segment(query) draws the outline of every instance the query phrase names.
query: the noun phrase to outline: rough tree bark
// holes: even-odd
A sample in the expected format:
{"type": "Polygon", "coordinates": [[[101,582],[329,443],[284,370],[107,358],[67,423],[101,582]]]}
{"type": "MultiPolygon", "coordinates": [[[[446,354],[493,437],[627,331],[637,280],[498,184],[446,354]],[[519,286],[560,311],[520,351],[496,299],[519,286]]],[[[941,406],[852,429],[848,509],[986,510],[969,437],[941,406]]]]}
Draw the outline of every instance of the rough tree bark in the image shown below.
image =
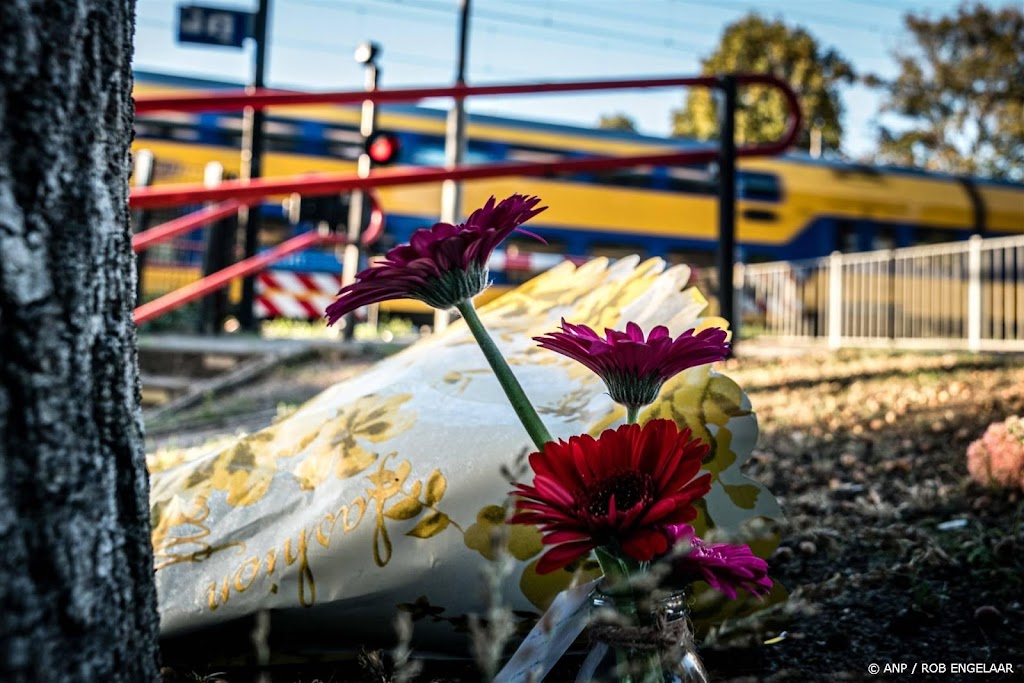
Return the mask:
{"type": "Polygon", "coordinates": [[[154,589],[134,325],[134,271],[128,223],[127,198],[133,111],[130,95],[134,0],[1,0],[0,5],[0,623],[0,681],[154,681],[158,676],[156,595],[154,589]]]}

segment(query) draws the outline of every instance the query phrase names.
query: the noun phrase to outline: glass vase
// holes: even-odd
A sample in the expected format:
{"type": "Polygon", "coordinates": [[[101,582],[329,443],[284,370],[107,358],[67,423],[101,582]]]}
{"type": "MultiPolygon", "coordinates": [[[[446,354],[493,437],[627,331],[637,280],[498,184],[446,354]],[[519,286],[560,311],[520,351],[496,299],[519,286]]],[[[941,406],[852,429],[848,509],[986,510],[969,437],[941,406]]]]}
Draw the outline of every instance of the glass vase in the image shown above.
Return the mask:
{"type": "Polygon", "coordinates": [[[591,597],[591,612],[589,629],[591,646],[576,678],[576,683],[708,683],[709,677],[697,654],[689,621],[685,592],[638,599],[632,596],[615,595],[596,591],[591,597]]]}

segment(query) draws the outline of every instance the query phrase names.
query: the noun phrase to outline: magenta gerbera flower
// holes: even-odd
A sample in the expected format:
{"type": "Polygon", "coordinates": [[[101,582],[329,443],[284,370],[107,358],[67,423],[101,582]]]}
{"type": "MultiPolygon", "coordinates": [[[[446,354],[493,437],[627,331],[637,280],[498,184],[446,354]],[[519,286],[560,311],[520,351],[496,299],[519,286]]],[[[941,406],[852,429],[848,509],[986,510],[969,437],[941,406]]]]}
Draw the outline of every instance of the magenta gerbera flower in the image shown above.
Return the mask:
{"type": "Polygon", "coordinates": [[[767,562],[754,555],[747,545],[709,544],[695,536],[693,527],[686,525],[668,529],[669,535],[690,544],[687,552],[672,561],[671,581],[687,583],[701,579],[707,582],[711,587],[732,599],[736,598],[738,590],[745,590],[757,597],[765,597],[774,583],[767,575],[767,562]]]}
{"type": "Polygon", "coordinates": [[[665,326],[656,326],[645,339],[641,329],[636,323],[628,322],[625,332],[606,328],[603,338],[588,326],[567,324],[563,318],[561,331],[534,338],[540,346],[576,360],[596,373],[605,383],[613,400],[630,408],[638,408],[654,402],[664,382],[680,372],[689,368],[724,359],[729,351],[726,330],[709,328],[696,333],[691,329],[673,340],[665,326]]]}
{"type": "Polygon", "coordinates": [[[393,299],[408,298],[420,300],[435,308],[445,310],[472,298],[484,290],[488,284],[487,263],[494,249],[515,230],[536,237],[519,226],[548,207],[535,208],[540,198],[515,194],[496,204],[494,196],[481,208],[472,213],[464,224],[456,225],[441,223],[414,232],[408,244],[400,245],[388,251],[382,261],[356,275],[356,280],[339,291],[337,300],[327,308],[328,325],[361,306],[393,299]]]}
{"type": "Polygon", "coordinates": [[[546,444],[543,452],[533,452],[529,460],[535,475],[533,485],[515,484],[516,512],[510,523],[538,525],[543,534],[543,543],[551,547],[540,559],[536,572],[545,573],[562,568],[599,547],[638,561],[650,561],[668,552],[672,541],[667,529],[694,519],[698,513],[693,504],[710,490],[711,474],[695,477],[709,448],[686,429],[680,431],[673,421],[658,419],[641,426],[633,423],[603,432],[597,439],[584,435],[546,444]]]}

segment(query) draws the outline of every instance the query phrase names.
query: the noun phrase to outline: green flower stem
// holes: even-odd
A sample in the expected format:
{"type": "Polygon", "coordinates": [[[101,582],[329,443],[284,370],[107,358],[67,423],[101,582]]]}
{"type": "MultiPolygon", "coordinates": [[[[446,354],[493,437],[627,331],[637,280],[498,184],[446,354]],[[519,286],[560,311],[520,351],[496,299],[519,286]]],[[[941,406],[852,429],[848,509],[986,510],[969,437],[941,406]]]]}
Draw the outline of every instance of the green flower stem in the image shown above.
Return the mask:
{"type": "Polygon", "coordinates": [[[489,364],[506,394],[513,408],[538,450],[543,450],[545,444],[553,440],[510,368],[507,362],[483,325],[470,299],[455,305],[466,322],[489,364]]]}
{"type": "MultiPolygon", "coordinates": [[[[646,615],[638,612],[635,596],[630,581],[631,577],[640,572],[640,565],[636,561],[621,557],[603,547],[599,547],[594,551],[605,578],[600,589],[613,597],[617,612],[630,619],[635,625],[648,625],[646,615]]],[[[660,683],[664,680],[660,651],[628,651],[620,647],[615,647],[615,653],[620,668],[630,672],[618,683],[660,683]]]]}
{"type": "Polygon", "coordinates": [[[637,424],[640,408],[641,407],[627,406],[627,411],[626,424],[637,424]]]}

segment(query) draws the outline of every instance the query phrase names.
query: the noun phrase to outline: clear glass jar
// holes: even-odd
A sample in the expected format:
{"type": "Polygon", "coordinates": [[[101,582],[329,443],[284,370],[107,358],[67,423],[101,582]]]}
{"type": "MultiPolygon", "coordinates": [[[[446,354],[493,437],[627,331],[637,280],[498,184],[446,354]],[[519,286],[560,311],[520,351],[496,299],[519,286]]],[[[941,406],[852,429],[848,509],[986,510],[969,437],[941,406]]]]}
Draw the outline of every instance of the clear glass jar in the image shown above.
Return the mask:
{"type": "Polygon", "coordinates": [[[590,649],[576,677],[576,683],[708,683],[709,677],[697,654],[689,622],[686,595],[682,592],[638,598],[595,592],[591,597],[590,649]]]}

